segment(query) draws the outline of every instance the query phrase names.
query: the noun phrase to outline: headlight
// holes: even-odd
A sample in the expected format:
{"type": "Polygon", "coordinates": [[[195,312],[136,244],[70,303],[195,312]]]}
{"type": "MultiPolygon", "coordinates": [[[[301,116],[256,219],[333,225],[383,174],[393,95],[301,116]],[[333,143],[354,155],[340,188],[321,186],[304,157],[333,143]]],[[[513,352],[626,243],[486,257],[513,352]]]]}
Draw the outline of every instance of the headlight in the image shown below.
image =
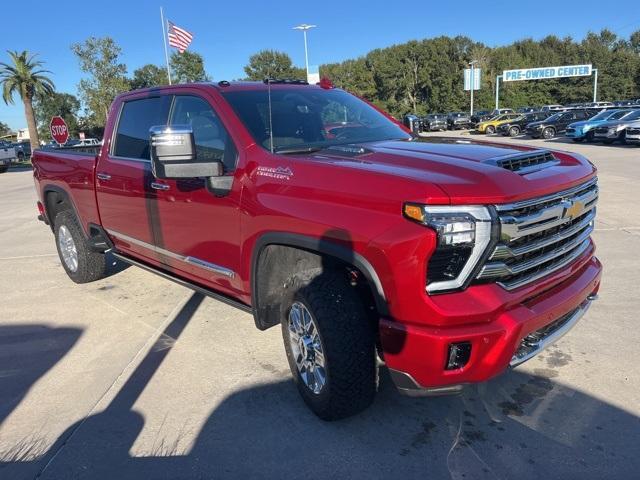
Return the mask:
{"type": "Polygon", "coordinates": [[[427,265],[427,293],[433,293],[464,288],[469,280],[480,259],[485,252],[491,241],[491,232],[492,226],[491,215],[487,207],[481,206],[431,206],[406,203],[403,210],[406,218],[432,228],[437,233],[437,246],[427,265]]]}

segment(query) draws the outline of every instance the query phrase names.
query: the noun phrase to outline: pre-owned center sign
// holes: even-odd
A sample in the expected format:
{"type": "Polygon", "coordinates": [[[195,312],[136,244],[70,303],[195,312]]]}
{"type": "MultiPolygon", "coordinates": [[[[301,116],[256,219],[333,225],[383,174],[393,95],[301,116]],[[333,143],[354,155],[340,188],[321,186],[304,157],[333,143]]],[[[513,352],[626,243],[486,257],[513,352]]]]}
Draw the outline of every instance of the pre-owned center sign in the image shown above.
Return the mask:
{"type": "Polygon", "coordinates": [[[503,71],[502,79],[506,82],[511,81],[518,81],[544,79],[560,78],[569,77],[588,76],[592,75],[592,64],[574,65],[523,69],[507,70],[503,71]]]}

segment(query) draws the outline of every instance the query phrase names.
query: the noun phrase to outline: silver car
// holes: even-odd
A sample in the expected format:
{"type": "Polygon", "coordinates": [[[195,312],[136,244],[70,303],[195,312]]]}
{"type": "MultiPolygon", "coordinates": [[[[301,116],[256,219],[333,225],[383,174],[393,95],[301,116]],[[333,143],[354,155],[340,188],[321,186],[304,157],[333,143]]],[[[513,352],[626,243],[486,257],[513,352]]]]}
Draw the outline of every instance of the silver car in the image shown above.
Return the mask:
{"type": "Polygon", "coordinates": [[[631,143],[640,144],[640,121],[631,124],[627,127],[626,132],[626,142],[631,143]]]}
{"type": "Polygon", "coordinates": [[[636,123],[640,118],[640,110],[633,110],[630,114],[619,120],[608,121],[603,123],[594,129],[594,141],[601,141],[608,144],[614,143],[616,140],[624,144],[626,137],[626,129],[632,124],[636,123]]]}

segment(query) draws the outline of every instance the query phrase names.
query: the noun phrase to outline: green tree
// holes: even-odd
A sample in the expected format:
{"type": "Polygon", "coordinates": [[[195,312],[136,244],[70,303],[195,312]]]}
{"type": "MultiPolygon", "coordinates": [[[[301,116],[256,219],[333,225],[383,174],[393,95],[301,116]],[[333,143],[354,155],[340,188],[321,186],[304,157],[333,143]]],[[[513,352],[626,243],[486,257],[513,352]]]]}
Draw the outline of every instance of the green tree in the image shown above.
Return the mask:
{"type": "Polygon", "coordinates": [[[147,64],[133,71],[133,77],[130,81],[130,89],[138,89],[158,86],[167,85],[168,81],[167,72],[165,68],[152,64],[147,64]]]}
{"type": "Polygon", "coordinates": [[[0,121],[0,137],[12,133],[12,131],[9,126],[5,123],[0,121]]]}
{"type": "Polygon", "coordinates": [[[0,82],[2,86],[4,104],[13,104],[14,93],[18,95],[24,104],[25,115],[29,133],[32,151],[39,147],[39,140],[33,106],[33,100],[35,96],[45,96],[51,94],[54,90],[54,83],[45,75],[51,71],[42,69],[43,62],[36,60],[36,55],[31,55],[26,51],[19,52],[15,51],[8,51],[12,64],[0,63],[0,82]]]}
{"type": "Polygon", "coordinates": [[[54,92],[53,94],[42,96],[36,96],[34,104],[39,136],[42,139],[50,140],[49,124],[53,116],[61,116],[65,121],[69,130],[69,134],[73,137],[77,136],[78,130],[78,116],[80,108],[80,102],[74,95],[54,92]]]}
{"type": "Polygon", "coordinates": [[[170,63],[172,79],[172,83],[185,83],[209,81],[210,77],[206,73],[204,67],[204,62],[203,58],[200,54],[193,52],[186,51],[182,53],[173,52],[170,58],[170,63]]]}
{"type": "Polygon", "coordinates": [[[244,68],[248,80],[256,80],[260,81],[266,78],[293,79],[306,79],[305,70],[294,66],[291,59],[286,53],[273,50],[263,50],[250,57],[249,62],[244,68]]]}
{"type": "Polygon", "coordinates": [[[78,57],[81,71],[89,76],[81,80],[79,86],[81,99],[86,109],[86,119],[89,126],[103,127],[106,121],[109,108],[116,95],[129,89],[129,82],[126,76],[127,69],[125,65],[119,61],[121,49],[110,37],[99,38],[91,37],[81,43],[76,43],[71,46],[73,53],[78,57]]]}

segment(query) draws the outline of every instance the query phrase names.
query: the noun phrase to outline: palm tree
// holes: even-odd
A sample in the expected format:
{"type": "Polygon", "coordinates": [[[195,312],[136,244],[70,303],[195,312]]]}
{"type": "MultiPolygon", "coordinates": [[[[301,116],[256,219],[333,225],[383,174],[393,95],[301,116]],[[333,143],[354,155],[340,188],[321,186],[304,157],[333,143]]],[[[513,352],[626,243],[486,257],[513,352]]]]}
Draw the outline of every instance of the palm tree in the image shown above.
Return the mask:
{"type": "Polygon", "coordinates": [[[36,55],[29,55],[28,51],[17,52],[7,51],[13,63],[12,65],[0,61],[0,84],[2,84],[2,93],[5,104],[13,104],[13,97],[16,92],[24,103],[25,115],[27,123],[32,151],[39,147],[38,133],[32,104],[34,96],[45,96],[50,94],[54,91],[55,87],[51,79],[43,74],[52,72],[42,69],[43,62],[36,60],[36,55]]]}

